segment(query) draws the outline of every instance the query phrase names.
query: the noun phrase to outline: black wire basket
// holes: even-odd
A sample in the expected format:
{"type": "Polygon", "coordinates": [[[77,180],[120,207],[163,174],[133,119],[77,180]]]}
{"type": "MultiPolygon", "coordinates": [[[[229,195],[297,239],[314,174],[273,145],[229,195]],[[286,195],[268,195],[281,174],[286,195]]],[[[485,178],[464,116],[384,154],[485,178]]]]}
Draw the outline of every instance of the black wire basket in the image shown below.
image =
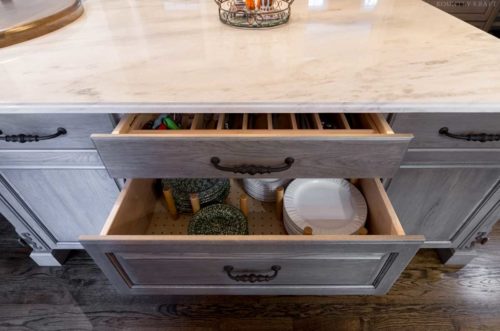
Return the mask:
{"type": "Polygon", "coordinates": [[[253,29],[260,28],[268,28],[273,27],[287,23],[289,20],[291,12],[291,6],[294,0],[215,0],[219,7],[219,17],[221,22],[228,25],[241,28],[249,28],[253,29]]]}

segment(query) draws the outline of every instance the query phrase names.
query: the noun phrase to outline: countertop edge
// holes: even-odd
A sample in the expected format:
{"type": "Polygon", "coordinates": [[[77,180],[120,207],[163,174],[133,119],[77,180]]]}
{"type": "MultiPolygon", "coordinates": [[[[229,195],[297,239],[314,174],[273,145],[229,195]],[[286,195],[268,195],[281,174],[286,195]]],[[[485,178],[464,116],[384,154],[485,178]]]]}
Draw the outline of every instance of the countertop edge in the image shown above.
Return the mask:
{"type": "Polygon", "coordinates": [[[34,103],[0,104],[0,114],[41,113],[160,113],[164,112],[187,113],[243,113],[247,112],[258,113],[302,113],[325,112],[352,113],[382,113],[386,112],[395,113],[500,113],[500,101],[496,103],[398,103],[270,103],[70,103],[34,103]]]}

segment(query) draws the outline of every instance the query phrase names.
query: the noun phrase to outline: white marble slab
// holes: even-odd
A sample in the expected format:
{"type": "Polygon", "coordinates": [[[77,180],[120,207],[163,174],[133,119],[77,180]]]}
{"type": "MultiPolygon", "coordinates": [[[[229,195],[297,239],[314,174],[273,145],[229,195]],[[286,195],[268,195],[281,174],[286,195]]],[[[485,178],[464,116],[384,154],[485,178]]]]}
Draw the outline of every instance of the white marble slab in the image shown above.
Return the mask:
{"type": "Polygon", "coordinates": [[[156,112],[167,111],[211,112],[215,111],[238,112],[244,111],[263,112],[359,111],[416,112],[434,111],[445,112],[500,112],[500,40],[481,31],[419,0],[295,0],[289,24],[269,30],[251,31],[232,28],[219,23],[216,3],[210,0],[88,0],[84,2],[86,13],[78,21],[51,34],[20,44],[0,49],[0,112],[156,112]]]}

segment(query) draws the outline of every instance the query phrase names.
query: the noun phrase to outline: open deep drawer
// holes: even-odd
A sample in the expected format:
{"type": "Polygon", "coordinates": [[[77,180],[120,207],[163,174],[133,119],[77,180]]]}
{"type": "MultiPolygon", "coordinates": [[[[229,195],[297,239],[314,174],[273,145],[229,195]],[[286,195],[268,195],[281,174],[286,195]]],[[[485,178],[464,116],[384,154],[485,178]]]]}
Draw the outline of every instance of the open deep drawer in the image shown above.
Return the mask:
{"type": "Polygon", "coordinates": [[[111,177],[122,178],[203,177],[271,177],[294,178],[343,177],[371,178],[376,177],[390,177],[397,171],[412,138],[411,134],[395,134],[381,114],[186,114],[189,124],[183,130],[144,130],[145,125],[157,116],[149,114],[132,114],[124,117],[111,134],[93,134],[92,138],[111,177]]]}
{"type": "MultiPolygon", "coordinates": [[[[277,218],[274,203],[263,203],[251,199],[249,206],[249,220],[250,236],[209,236],[187,235],[188,215],[174,221],[168,214],[165,202],[158,190],[154,179],[134,179],[127,182],[99,236],[84,236],[80,238],[83,245],[115,286],[123,293],[138,294],[283,294],[289,295],[380,294],[387,292],[414,255],[424,240],[423,236],[406,236],[379,179],[360,179],[355,182],[366,199],[368,207],[367,235],[286,235],[282,220],[277,218]],[[251,274],[260,275],[259,281],[254,275],[252,283],[251,274]]],[[[231,192],[227,202],[236,206],[241,190],[233,179],[231,192]]]]}

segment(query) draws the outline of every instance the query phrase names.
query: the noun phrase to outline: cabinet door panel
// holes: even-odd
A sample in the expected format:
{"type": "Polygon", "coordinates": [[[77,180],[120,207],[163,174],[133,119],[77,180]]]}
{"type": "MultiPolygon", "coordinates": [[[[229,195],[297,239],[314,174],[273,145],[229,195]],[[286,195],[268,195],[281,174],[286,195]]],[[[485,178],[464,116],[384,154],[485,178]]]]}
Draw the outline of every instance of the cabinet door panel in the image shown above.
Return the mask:
{"type": "Polygon", "coordinates": [[[468,217],[480,206],[482,201],[495,186],[500,178],[500,169],[433,169],[426,168],[422,169],[401,169],[388,185],[388,194],[400,219],[406,234],[421,234],[425,236],[427,242],[433,242],[438,247],[439,243],[453,247],[459,244],[458,240],[461,236],[461,231],[467,231],[474,224],[467,224],[474,221],[474,217],[468,217]]]}
{"type": "Polygon", "coordinates": [[[4,170],[0,172],[4,182],[18,199],[24,203],[26,209],[31,211],[34,217],[59,243],[72,242],[77,242],[80,234],[99,233],[108,214],[118,194],[118,188],[114,180],[110,178],[105,170],[64,170],[56,169],[28,170],[4,170]]]}

